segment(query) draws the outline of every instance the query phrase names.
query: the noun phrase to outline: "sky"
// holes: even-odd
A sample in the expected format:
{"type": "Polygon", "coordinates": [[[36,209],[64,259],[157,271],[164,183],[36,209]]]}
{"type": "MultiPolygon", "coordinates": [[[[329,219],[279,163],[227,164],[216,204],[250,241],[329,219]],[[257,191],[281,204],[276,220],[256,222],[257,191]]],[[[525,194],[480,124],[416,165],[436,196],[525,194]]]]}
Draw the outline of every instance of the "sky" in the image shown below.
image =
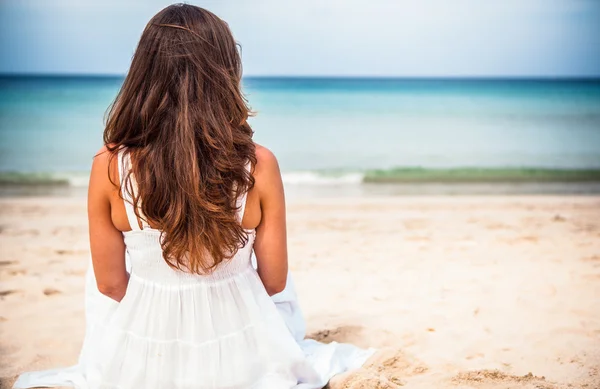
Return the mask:
{"type": "MultiPolygon", "coordinates": [[[[300,0],[207,0],[187,2],[209,9],[227,21],[243,50],[244,74],[248,76],[363,76],[402,77],[600,77],[600,0],[300,0]]],[[[144,25],[156,12],[172,2],[156,0],[0,0],[0,73],[101,74],[125,74],[144,25]]]]}

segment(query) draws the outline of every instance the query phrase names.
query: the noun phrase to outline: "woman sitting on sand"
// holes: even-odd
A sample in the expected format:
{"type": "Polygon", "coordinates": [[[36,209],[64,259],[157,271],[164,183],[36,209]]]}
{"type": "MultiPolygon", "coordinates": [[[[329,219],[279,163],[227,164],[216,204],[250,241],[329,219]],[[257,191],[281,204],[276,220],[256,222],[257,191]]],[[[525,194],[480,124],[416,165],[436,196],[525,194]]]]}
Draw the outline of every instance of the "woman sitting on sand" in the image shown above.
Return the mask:
{"type": "Polygon", "coordinates": [[[79,364],[71,368],[23,374],[14,386],[18,388],[65,385],[81,388],[160,389],[194,388],[249,389],[322,388],[333,375],[361,365],[371,353],[349,345],[296,339],[270,296],[280,293],[286,285],[287,263],[284,193],[277,161],[270,151],[252,142],[253,131],[247,122],[249,111],[240,90],[241,64],[236,44],[227,24],[209,11],[190,5],[171,5],[160,12],[147,24],[121,90],[111,109],[104,134],[105,147],[95,156],[90,181],[88,203],[90,239],[94,276],[100,295],[88,286],[86,312],[88,326],[79,364]],[[257,260],[257,271],[250,263],[253,250],[257,260]]]}

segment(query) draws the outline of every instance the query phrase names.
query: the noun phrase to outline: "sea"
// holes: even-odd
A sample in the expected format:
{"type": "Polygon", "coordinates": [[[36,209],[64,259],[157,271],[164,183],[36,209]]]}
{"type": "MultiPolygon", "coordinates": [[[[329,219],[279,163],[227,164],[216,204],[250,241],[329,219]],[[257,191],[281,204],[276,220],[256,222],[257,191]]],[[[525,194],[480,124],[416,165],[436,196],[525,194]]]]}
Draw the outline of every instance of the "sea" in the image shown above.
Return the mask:
{"type": "MultiPolygon", "coordinates": [[[[287,192],[296,195],[346,196],[351,195],[489,194],[533,193],[564,194],[600,193],[600,79],[459,79],[247,77],[243,81],[243,90],[254,113],[250,121],[255,133],[255,141],[271,149],[278,158],[287,192]]],[[[85,193],[93,155],[101,147],[105,113],[119,90],[124,77],[104,76],[0,76],[0,195],[85,193]]]]}

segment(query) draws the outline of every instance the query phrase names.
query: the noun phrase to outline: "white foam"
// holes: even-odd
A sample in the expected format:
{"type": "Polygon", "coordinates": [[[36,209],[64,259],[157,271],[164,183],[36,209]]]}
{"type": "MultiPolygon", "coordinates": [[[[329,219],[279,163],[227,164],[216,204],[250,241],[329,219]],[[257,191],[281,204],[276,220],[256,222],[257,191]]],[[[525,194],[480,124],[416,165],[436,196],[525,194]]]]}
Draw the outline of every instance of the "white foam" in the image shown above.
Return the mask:
{"type": "MultiPolygon", "coordinates": [[[[304,186],[325,186],[348,185],[358,185],[362,183],[364,178],[364,173],[354,172],[336,174],[332,173],[325,173],[310,171],[297,171],[293,172],[282,172],[282,178],[285,185],[304,186]]],[[[80,188],[86,188],[89,183],[89,172],[56,172],[46,175],[45,180],[49,180],[57,182],[67,182],[69,187],[80,188]]]]}
{"type": "Polygon", "coordinates": [[[289,172],[281,174],[284,185],[325,185],[323,186],[332,185],[353,185],[362,184],[364,177],[364,173],[348,173],[337,175],[326,174],[308,171],[298,171],[296,172],[289,172]]]}
{"type": "Polygon", "coordinates": [[[87,187],[89,184],[89,173],[85,172],[78,172],[76,173],[71,172],[67,173],[52,173],[51,176],[54,179],[59,180],[63,180],[67,181],[70,187],[87,187]]]}

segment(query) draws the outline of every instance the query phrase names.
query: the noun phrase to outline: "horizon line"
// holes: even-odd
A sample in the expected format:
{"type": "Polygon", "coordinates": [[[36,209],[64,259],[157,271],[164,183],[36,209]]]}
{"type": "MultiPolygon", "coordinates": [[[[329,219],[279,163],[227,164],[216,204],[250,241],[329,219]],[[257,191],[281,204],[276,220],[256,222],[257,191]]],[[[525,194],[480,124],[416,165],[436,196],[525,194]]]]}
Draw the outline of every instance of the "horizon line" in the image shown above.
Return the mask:
{"type": "MultiPolygon", "coordinates": [[[[325,74],[321,75],[275,75],[257,74],[255,75],[246,75],[241,78],[246,79],[271,79],[310,80],[328,79],[351,80],[351,79],[360,80],[456,80],[545,80],[549,81],[554,80],[563,80],[600,81],[600,75],[498,75],[411,75],[329,75],[325,74]]],[[[0,78],[115,78],[124,78],[127,73],[32,73],[0,72],[0,78]]]]}

